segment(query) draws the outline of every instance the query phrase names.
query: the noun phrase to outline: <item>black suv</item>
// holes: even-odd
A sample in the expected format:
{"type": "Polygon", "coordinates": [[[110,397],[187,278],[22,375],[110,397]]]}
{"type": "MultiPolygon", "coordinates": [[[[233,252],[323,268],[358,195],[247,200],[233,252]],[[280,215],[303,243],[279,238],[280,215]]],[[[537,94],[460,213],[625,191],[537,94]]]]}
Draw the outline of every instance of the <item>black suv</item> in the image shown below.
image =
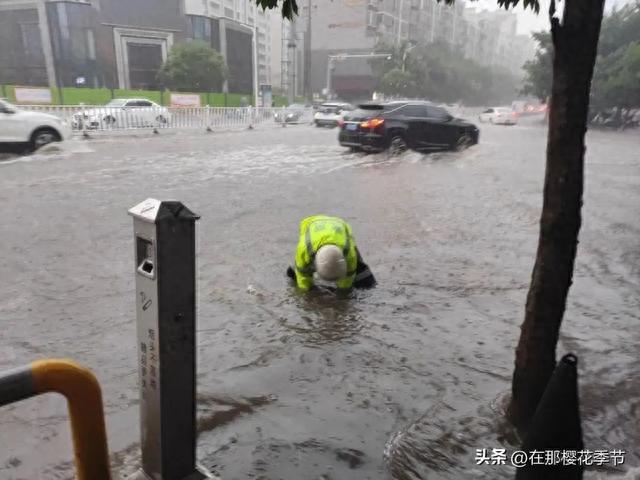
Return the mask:
{"type": "Polygon", "coordinates": [[[339,140],[340,144],[353,150],[382,151],[388,149],[393,153],[399,153],[408,149],[424,152],[461,149],[477,143],[479,138],[479,130],[474,124],[455,118],[442,108],[426,102],[403,101],[380,104],[364,104],[348,114],[340,124],[339,140]]]}

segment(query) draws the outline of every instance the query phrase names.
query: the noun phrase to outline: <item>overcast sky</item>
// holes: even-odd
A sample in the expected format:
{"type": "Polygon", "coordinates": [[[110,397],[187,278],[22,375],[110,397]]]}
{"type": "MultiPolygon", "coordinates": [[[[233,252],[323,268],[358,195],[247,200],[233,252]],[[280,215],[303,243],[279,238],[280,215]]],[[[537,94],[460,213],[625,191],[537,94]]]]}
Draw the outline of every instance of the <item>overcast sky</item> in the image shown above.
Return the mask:
{"type": "MultiPolygon", "coordinates": [[[[540,0],[541,9],[538,16],[529,9],[525,11],[521,5],[512,9],[518,16],[518,33],[522,33],[527,34],[533,31],[548,30],[549,28],[548,14],[549,0],[540,0]]],[[[466,5],[472,7],[493,10],[497,8],[497,2],[494,0],[479,0],[475,1],[467,1],[466,5]]],[[[605,8],[607,11],[616,6],[621,6],[635,0],[606,0],[606,4],[605,8]]],[[[556,1],[557,9],[562,10],[562,2],[556,1]]]]}

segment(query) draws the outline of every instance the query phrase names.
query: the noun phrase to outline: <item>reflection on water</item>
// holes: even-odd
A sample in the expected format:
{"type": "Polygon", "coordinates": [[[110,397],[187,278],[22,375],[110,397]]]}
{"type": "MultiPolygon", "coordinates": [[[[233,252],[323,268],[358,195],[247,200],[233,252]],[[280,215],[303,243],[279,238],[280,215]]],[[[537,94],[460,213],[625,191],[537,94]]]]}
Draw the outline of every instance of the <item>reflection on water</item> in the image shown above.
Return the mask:
{"type": "Polygon", "coordinates": [[[296,291],[292,293],[295,307],[299,310],[299,314],[288,318],[280,317],[279,322],[283,328],[300,336],[305,344],[320,345],[333,342],[342,342],[349,343],[363,329],[363,318],[362,313],[358,306],[356,294],[352,292],[345,294],[320,287],[313,289],[305,294],[296,291]]]}
{"type": "Polygon", "coordinates": [[[502,395],[489,405],[463,414],[453,411],[445,404],[441,403],[433,405],[419,418],[402,430],[393,435],[387,445],[384,453],[389,465],[392,477],[396,480],[416,480],[429,478],[439,471],[448,478],[460,478],[513,479],[514,470],[507,468],[482,472],[482,467],[475,467],[475,454],[477,448],[505,448],[512,451],[520,448],[521,440],[517,432],[505,418],[506,395],[502,395]]]}

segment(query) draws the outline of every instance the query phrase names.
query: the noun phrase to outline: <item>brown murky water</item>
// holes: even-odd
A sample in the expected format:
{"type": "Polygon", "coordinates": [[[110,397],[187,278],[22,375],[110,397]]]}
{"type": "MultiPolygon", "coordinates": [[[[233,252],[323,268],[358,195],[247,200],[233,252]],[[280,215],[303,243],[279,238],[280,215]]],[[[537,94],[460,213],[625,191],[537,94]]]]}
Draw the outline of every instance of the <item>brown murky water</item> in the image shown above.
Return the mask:
{"type": "MultiPolygon", "coordinates": [[[[0,315],[4,326],[0,343],[0,369],[45,357],[71,357],[93,368],[102,383],[114,469],[122,476],[136,467],[138,431],[137,378],[131,230],[127,209],[147,197],[180,199],[201,216],[198,237],[198,324],[199,459],[225,479],[494,479],[514,477],[510,467],[475,466],[475,448],[515,447],[512,432],[501,422],[499,404],[508,387],[536,244],[543,175],[544,129],[531,123],[509,128],[482,127],[481,144],[461,153],[422,156],[412,152],[393,160],[381,155],[347,155],[336,145],[335,132],[305,126],[217,135],[185,134],[73,143],[61,151],[0,163],[0,232],[0,315]],[[342,300],[322,292],[304,297],[288,286],[283,270],[292,259],[299,219],[314,212],[341,215],[352,223],[362,253],[379,280],[378,288],[342,300]]],[[[636,132],[622,134],[593,132],[589,134],[584,220],[575,275],[558,352],[574,351],[580,358],[581,400],[586,443],[589,449],[626,449],[626,466],[640,466],[638,321],[640,317],[640,139],[636,132]]],[[[67,479],[72,475],[70,439],[63,400],[49,395],[0,410],[0,479],[67,479]]],[[[616,472],[590,472],[593,479],[616,472]]]]}

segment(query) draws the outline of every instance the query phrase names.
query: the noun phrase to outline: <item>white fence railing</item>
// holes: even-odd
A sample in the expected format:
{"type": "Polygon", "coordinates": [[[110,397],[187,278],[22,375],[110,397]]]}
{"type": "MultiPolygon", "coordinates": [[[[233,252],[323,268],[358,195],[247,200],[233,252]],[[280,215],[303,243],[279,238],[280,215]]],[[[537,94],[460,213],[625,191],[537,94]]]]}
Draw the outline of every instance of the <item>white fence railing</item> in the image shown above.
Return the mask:
{"type": "Polygon", "coordinates": [[[77,132],[86,131],[104,131],[159,128],[197,128],[217,130],[223,130],[247,127],[262,124],[281,124],[310,123],[313,117],[312,108],[292,109],[284,107],[274,108],[232,107],[127,107],[85,106],[56,106],[33,105],[19,107],[25,110],[36,111],[52,114],[68,122],[72,129],[77,132]]]}

